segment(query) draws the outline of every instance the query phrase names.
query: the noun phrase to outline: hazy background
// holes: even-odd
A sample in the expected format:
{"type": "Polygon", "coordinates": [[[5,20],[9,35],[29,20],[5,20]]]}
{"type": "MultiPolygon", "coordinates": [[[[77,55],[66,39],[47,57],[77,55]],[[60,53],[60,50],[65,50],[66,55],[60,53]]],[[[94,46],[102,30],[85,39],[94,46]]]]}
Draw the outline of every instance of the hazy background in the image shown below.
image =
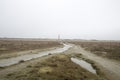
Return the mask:
{"type": "Polygon", "coordinates": [[[103,39],[110,40],[108,39],[115,40],[120,40],[120,0],[0,0],[0,37],[15,37],[19,38],[21,37],[26,38],[24,37],[31,38],[57,38],[58,34],[62,35],[61,36],[61,38],[80,39],[103,39]]]}

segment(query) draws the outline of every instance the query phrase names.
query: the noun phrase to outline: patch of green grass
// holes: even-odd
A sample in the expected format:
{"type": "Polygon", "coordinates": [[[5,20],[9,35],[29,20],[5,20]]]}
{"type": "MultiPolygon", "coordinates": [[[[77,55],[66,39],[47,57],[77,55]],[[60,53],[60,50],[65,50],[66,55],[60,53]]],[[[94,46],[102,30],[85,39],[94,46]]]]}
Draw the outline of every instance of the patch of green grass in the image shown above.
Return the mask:
{"type": "Polygon", "coordinates": [[[14,73],[10,73],[6,75],[9,77],[11,76],[14,75],[14,73]]]}
{"type": "Polygon", "coordinates": [[[4,69],[6,67],[0,67],[0,69],[4,69]]]}
{"type": "Polygon", "coordinates": [[[24,60],[20,60],[19,63],[21,63],[26,62],[24,60]]]}

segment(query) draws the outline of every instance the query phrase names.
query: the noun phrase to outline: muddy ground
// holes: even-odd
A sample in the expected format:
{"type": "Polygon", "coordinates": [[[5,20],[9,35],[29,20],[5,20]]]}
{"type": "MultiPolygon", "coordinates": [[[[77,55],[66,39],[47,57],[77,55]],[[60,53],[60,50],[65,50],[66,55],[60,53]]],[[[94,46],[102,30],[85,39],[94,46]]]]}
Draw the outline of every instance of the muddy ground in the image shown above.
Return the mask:
{"type": "MultiPolygon", "coordinates": [[[[1,70],[0,68],[0,80],[108,80],[103,74],[99,69],[99,74],[97,75],[90,72],[85,69],[74,63],[69,59],[72,57],[80,57],[85,59],[84,56],[81,56],[81,53],[75,52],[75,47],[73,47],[68,50],[62,53],[58,54],[50,55],[39,58],[24,62],[22,62],[18,64],[2,68],[1,70]]],[[[86,60],[88,60],[90,62],[87,58],[86,60]]],[[[92,64],[94,63],[93,61],[92,64]]]]}
{"type": "Polygon", "coordinates": [[[81,40],[76,41],[72,40],[74,41],[67,41],[74,44],[79,45],[85,49],[85,50],[90,51],[95,54],[102,57],[116,60],[120,61],[120,41],[96,41],[98,40],[94,41],[87,40],[85,41],[79,41],[81,40]]]}
{"type": "Polygon", "coordinates": [[[24,61],[22,62],[21,63],[6,67],[1,67],[0,70],[0,80],[120,80],[120,62],[113,59],[111,59],[94,54],[92,52],[86,51],[86,49],[81,47],[80,45],[74,45],[72,44],[73,47],[72,47],[68,50],[64,52],[63,53],[50,55],[35,59],[30,60],[25,62],[24,61]],[[74,63],[69,59],[72,57],[76,57],[81,58],[92,64],[92,65],[97,71],[97,75],[94,74],[90,72],[78,65],[74,63]]]}
{"type": "Polygon", "coordinates": [[[75,54],[73,53],[80,54],[86,59],[92,60],[95,64],[99,67],[100,71],[104,72],[105,76],[108,76],[106,77],[110,80],[120,80],[120,62],[117,60],[115,60],[103,57],[97,55],[90,52],[91,51],[86,51],[85,49],[78,45],[74,45],[73,48],[72,48],[67,52],[71,53],[75,54]]]}
{"type": "Polygon", "coordinates": [[[45,59],[41,61],[41,60],[34,63],[31,63],[29,64],[21,70],[13,72],[11,72],[5,75],[1,76],[0,75],[1,79],[2,80],[108,80],[100,76],[98,76],[88,71],[76,64],[71,61],[70,58],[71,56],[66,53],[67,54],[62,54],[52,55],[45,59]]]}

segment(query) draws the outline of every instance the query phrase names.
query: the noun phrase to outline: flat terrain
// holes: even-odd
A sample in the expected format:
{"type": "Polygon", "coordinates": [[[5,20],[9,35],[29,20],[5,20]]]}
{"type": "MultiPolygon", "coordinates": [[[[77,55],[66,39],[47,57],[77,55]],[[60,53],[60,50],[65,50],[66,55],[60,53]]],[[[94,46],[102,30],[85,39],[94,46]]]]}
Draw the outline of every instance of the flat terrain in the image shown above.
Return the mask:
{"type": "Polygon", "coordinates": [[[84,57],[91,60],[95,62],[105,74],[107,77],[108,78],[111,80],[120,80],[120,42],[118,41],[68,41],[71,43],[75,44],[74,48],[72,48],[74,49],[70,51],[72,52],[81,53],[84,57]]]}
{"type": "MultiPolygon", "coordinates": [[[[17,64],[11,66],[5,67],[1,67],[0,70],[0,80],[120,80],[120,63],[118,58],[114,57],[111,58],[105,54],[104,55],[94,53],[94,51],[90,51],[89,48],[90,50],[89,45],[87,48],[80,43],[76,42],[78,43],[70,44],[68,44],[73,46],[68,50],[59,54],[52,54],[44,56],[40,58],[33,59],[25,62],[21,62],[17,64]],[[97,71],[97,75],[90,72],[78,65],[74,63],[70,60],[71,57],[75,57],[83,59],[90,63],[97,71]]],[[[54,45],[54,49],[55,48],[61,47],[61,45],[59,42],[53,41],[52,40],[52,44],[55,43],[59,44],[58,45],[54,45]]],[[[49,48],[47,46],[46,48],[44,47],[45,50],[49,50],[49,48]]],[[[112,51],[114,50],[113,47],[114,48],[112,44],[112,50],[112,51]]],[[[120,49],[116,48],[114,49],[119,50],[120,49]]],[[[103,51],[99,50],[97,51],[101,52],[103,51]]],[[[113,51],[112,53],[109,55],[113,55],[113,51]]],[[[107,54],[109,53],[106,50],[107,54]]],[[[13,54],[15,53],[11,53],[9,54],[13,54]]],[[[117,46],[118,48],[119,46],[119,45],[117,46]]],[[[26,50],[27,52],[27,47],[26,50]]],[[[111,48],[107,48],[110,49],[111,49],[111,48]]],[[[9,53],[4,53],[7,54],[9,53]]],[[[113,45],[115,46],[117,45],[113,45]]],[[[118,52],[117,50],[116,52],[118,52]]],[[[27,54],[29,54],[28,52],[27,54]]],[[[117,54],[118,56],[118,53],[117,54]]],[[[116,54],[115,55],[116,57],[116,54]]]]}
{"type": "Polygon", "coordinates": [[[118,60],[120,61],[120,41],[81,41],[77,40],[79,41],[71,41],[69,42],[77,45],[80,45],[82,47],[86,50],[91,52],[99,56],[111,59],[118,60]]]}
{"type": "Polygon", "coordinates": [[[49,48],[51,48],[49,49],[62,46],[58,41],[52,40],[38,40],[34,39],[36,40],[28,39],[0,39],[0,59],[3,59],[17,56],[24,55],[24,54],[37,53],[41,51],[43,51],[49,48]]]}
{"type": "Polygon", "coordinates": [[[73,47],[68,50],[64,52],[63,53],[50,55],[39,58],[24,62],[22,62],[18,64],[6,67],[1,69],[0,72],[0,79],[3,80],[29,80],[27,79],[32,80],[108,80],[104,75],[100,76],[102,75],[96,75],[90,72],[76,64],[71,61],[70,58],[74,56],[79,55],[75,53],[74,50],[75,47],[73,47]]]}
{"type": "Polygon", "coordinates": [[[15,65],[0,71],[1,72],[0,75],[0,79],[3,80],[107,80],[94,74],[88,71],[76,64],[72,62],[71,63],[70,57],[67,53],[65,54],[50,55],[45,57],[44,57],[33,60],[15,65]]]}
{"type": "Polygon", "coordinates": [[[87,51],[80,46],[74,46],[71,50],[70,52],[79,54],[84,55],[82,56],[86,59],[89,59],[93,61],[95,63],[96,63],[100,70],[106,75],[109,80],[120,80],[120,62],[115,60],[110,59],[102,57],[99,56],[92,53],[88,51],[87,51]]]}

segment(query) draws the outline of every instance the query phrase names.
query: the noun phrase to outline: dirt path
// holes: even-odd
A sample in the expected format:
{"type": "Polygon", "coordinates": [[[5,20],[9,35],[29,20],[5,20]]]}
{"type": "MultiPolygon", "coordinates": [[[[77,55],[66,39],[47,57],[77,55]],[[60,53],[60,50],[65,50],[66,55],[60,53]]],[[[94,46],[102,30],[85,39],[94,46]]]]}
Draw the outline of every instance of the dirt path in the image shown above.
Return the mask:
{"type": "Polygon", "coordinates": [[[106,75],[108,78],[108,79],[113,80],[120,80],[120,62],[119,62],[105,58],[100,57],[90,52],[84,50],[82,47],[78,46],[74,46],[72,50],[70,51],[73,53],[80,53],[85,57],[91,60],[92,60],[98,64],[101,69],[106,75]]]}

